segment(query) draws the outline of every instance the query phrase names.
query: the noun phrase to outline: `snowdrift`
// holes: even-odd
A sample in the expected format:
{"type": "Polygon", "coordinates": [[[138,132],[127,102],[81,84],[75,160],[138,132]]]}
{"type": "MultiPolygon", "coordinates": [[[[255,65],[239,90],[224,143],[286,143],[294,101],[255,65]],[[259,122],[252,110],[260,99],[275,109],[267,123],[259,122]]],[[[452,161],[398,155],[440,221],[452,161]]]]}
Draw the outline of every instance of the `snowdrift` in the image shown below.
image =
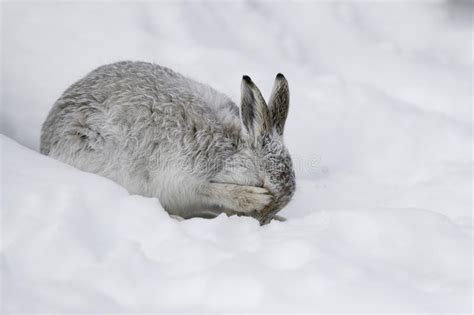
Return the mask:
{"type": "MultiPolygon", "coordinates": [[[[2,186],[3,190],[2,213],[2,271],[4,310],[11,312],[38,311],[73,312],[230,311],[341,311],[345,312],[366,311],[429,312],[466,310],[469,303],[471,238],[447,217],[429,210],[396,208],[321,210],[292,219],[292,213],[305,208],[311,210],[317,199],[303,193],[298,194],[286,211],[289,219],[286,223],[275,222],[263,227],[251,218],[221,216],[214,220],[195,219],[179,222],[170,218],[159,205],[158,199],[130,195],[122,187],[104,178],[80,171],[25,148],[2,136],[3,163],[2,186]]],[[[300,181],[303,190],[311,190],[311,181],[300,181]]]]}

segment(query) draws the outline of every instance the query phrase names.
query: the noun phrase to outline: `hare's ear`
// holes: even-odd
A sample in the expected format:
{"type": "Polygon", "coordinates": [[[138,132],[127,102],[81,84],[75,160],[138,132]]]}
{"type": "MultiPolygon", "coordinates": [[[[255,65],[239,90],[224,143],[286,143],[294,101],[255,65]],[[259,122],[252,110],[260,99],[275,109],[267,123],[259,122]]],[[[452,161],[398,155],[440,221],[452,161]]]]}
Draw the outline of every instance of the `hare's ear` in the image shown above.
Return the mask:
{"type": "Polygon", "coordinates": [[[289,107],[289,88],[288,83],[285,77],[280,73],[276,77],[271,95],[269,101],[269,110],[271,115],[271,119],[274,127],[279,135],[283,135],[284,127],[287,118],[289,107]]]}
{"type": "Polygon", "coordinates": [[[255,141],[261,140],[261,136],[271,131],[271,119],[269,110],[259,90],[249,77],[245,75],[242,80],[241,89],[241,117],[243,125],[250,137],[255,141]]]}

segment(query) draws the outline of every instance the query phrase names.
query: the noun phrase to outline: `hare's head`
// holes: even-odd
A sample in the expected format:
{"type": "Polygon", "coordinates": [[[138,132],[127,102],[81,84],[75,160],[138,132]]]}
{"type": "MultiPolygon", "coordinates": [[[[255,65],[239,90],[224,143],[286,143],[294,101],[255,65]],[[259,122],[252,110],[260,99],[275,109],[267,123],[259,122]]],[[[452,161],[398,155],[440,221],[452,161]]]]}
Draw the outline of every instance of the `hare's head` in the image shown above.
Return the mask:
{"type": "Polygon", "coordinates": [[[275,214],[289,202],[295,191],[295,176],[290,155],[283,142],[284,127],[289,107],[289,89],[288,82],[282,74],[278,74],[275,79],[274,86],[267,105],[258,88],[247,75],[243,77],[241,88],[241,118],[243,129],[243,139],[249,154],[254,161],[256,174],[263,186],[271,192],[274,198],[272,203],[260,213],[259,220],[261,224],[269,223],[275,214]]]}

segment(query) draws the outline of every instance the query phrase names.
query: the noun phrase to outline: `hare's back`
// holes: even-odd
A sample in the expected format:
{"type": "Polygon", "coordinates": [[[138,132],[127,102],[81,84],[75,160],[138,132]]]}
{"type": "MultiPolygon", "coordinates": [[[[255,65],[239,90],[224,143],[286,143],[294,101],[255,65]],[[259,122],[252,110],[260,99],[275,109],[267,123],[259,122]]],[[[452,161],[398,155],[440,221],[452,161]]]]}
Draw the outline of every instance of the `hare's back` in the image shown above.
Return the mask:
{"type": "MultiPolygon", "coordinates": [[[[187,78],[172,70],[155,64],[144,62],[124,61],[102,66],[93,71],[66,90],[62,98],[81,95],[84,96],[88,95],[103,103],[107,100],[112,99],[116,100],[121,97],[130,104],[134,104],[132,97],[143,95],[154,98],[157,101],[165,102],[173,100],[173,97],[184,98],[195,97],[199,93],[199,89],[211,89],[204,85],[187,78]]],[[[221,94],[216,91],[211,91],[217,94],[221,94]]]]}
{"type": "MultiPolygon", "coordinates": [[[[81,140],[73,142],[85,146],[102,146],[96,141],[123,142],[125,136],[129,137],[146,133],[155,133],[165,129],[191,127],[199,129],[208,126],[223,124],[238,128],[238,108],[228,97],[203,84],[191,80],[165,67],[150,63],[125,61],[99,67],[67,89],[53,107],[43,126],[41,138],[41,152],[48,155],[52,145],[60,142],[70,135],[81,140]]],[[[183,130],[175,130],[177,134],[183,130]]]]}

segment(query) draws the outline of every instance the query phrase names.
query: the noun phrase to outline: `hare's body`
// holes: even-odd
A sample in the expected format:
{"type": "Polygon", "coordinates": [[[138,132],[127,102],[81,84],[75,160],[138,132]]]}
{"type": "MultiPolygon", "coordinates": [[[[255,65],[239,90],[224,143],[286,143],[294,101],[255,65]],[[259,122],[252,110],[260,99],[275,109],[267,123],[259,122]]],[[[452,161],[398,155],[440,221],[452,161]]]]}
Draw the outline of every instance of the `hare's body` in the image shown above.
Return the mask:
{"type": "Polygon", "coordinates": [[[226,96],[209,87],[186,78],[166,68],[143,62],[121,62],[99,68],[68,88],[55,104],[43,126],[41,138],[41,152],[85,171],[95,173],[111,179],[122,185],[132,193],[158,198],[165,209],[171,214],[186,218],[196,216],[214,216],[221,212],[254,214],[271,203],[272,195],[267,188],[263,188],[263,179],[259,170],[258,160],[245,142],[238,107],[226,96]]]}

